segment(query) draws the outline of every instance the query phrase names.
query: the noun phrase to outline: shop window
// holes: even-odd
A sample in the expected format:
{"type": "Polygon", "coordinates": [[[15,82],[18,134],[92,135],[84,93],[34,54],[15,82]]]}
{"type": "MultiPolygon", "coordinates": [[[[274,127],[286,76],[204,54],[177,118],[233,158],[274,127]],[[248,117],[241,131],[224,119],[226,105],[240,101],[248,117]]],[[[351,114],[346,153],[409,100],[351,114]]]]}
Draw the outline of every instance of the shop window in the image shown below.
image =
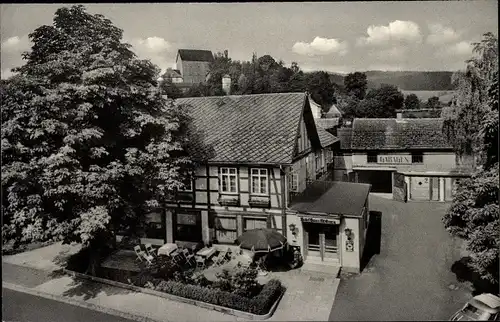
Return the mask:
{"type": "Polygon", "coordinates": [[[369,152],[367,155],[367,162],[370,163],[377,163],[377,153],[369,152]]]}
{"type": "Polygon", "coordinates": [[[221,186],[220,188],[221,192],[226,193],[237,193],[237,169],[235,168],[221,168],[221,186]]]}
{"type": "Polygon", "coordinates": [[[175,239],[177,240],[194,242],[198,242],[202,240],[201,227],[201,222],[199,214],[189,213],[177,213],[176,218],[176,232],[175,239]]]}
{"type": "Polygon", "coordinates": [[[237,223],[236,218],[226,217],[218,217],[218,215],[215,219],[215,235],[218,243],[224,243],[233,244],[238,237],[237,230],[237,223]]]}
{"type": "Polygon", "coordinates": [[[412,163],[423,163],[423,154],[419,152],[415,153],[416,152],[412,153],[412,163]]]}
{"type": "Polygon", "coordinates": [[[245,218],[244,221],[244,231],[255,229],[263,228],[267,228],[267,219],[259,219],[249,218],[245,218]]]}
{"type": "Polygon", "coordinates": [[[150,213],[146,215],[145,222],[145,230],[143,236],[146,238],[156,239],[160,239],[164,240],[166,235],[166,231],[163,225],[162,220],[162,214],[159,212],[153,212],[155,213],[150,213]]]}
{"type": "Polygon", "coordinates": [[[252,194],[261,195],[268,195],[269,191],[268,190],[268,170],[266,169],[251,169],[251,192],[252,194]]]}

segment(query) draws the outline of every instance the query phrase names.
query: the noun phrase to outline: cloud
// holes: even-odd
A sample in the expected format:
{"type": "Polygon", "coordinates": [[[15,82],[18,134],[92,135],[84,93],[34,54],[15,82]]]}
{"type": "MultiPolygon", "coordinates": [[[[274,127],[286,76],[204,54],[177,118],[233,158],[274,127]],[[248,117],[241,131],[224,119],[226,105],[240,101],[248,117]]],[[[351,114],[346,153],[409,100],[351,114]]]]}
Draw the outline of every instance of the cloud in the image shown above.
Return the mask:
{"type": "Polygon", "coordinates": [[[292,46],[292,51],[300,55],[314,56],[321,55],[326,55],[334,53],[337,53],[342,56],[348,52],[348,46],[347,42],[343,42],[337,39],[333,39],[324,38],[316,36],[313,41],[309,43],[301,42],[297,42],[292,46]]]}
{"type": "Polygon", "coordinates": [[[460,38],[460,34],[451,28],[450,27],[446,27],[440,24],[430,24],[429,27],[430,33],[427,38],[426,41],[428,44],[435,45],[445,44],[451,42],[458,40],[460,38]]]}
{"type": "Polygon", "coordinates": [[[363,37],[359,38],[357,44],[360,45],[379,45],[386,44],[393,41],[412,42],[420,42],[422,38],[418,24],[411,21],[406,21],[396,20],[385,26],[368,26],[367,31],[368,37],[363,37]]]}
{"type": "Polygon", "coordinates": [[[472,56],[472,52],[473,48],[471,42],[466,41],[462,41],[452,45],[448,45],[438,50],[436,53],[437,56],[458,56],[463,57],[472,56]]]}
{"type": "Polygon", "coordinates": [[[156,36],[152,36],[154,37],[123,39],[129,43],[133,46],[133,50],[140,59],[149,59],[160,68],[164,72],[167,68],[171,67],[175,58],[173,54],[173,48],[172,44],[163,38],[156,36]]]}
{"type": "Polygon", "coordinates": [[[391,60],[400,59],[404,57],[407,53],[407,47],[400,46],[396,46],[391,48],[382,50],[375,51],[370,53],[370,56],[373,56],[381,60],[391,60]]]}
{"type": "Polygon", "coordinates": [[[1,51],[10,53],[17,52],[21,52],[27,50],[31,47],[31,43],[27,34],[26,36],[18,37],[20,36],[15,36],[8,38],[4,41],[1,44],[1,51]]]}
{"type": "Polygon", "coordinates": [[[136,39],[136,44],[135,45],[152,53],[159,53],[165,51],[167,51],[171,49],[171,44],[163,38],[154,36],[155,37],[150,37],[146,38],[136,39]]]}

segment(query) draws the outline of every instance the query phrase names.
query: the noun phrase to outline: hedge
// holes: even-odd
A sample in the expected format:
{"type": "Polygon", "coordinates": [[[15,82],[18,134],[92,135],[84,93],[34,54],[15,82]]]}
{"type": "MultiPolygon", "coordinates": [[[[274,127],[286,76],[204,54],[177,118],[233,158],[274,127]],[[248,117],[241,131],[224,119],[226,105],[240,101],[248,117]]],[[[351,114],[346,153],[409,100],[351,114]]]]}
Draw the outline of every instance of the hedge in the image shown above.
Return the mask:
{"type": "Polygon", "coordinates": [[[155,288],[155,290],[165,292],[174,295],[194,300],[206,302],[212,304],[226,307],[259,315],[267,314],[275,302],[279,297],[283,291],[283,287],[280,280],[272,279],[265,285],[260,293],[253,298],[248,298],[228,292],[212,288],[186,284],[180,282],[170,281],[161,281],[155,288]]]}

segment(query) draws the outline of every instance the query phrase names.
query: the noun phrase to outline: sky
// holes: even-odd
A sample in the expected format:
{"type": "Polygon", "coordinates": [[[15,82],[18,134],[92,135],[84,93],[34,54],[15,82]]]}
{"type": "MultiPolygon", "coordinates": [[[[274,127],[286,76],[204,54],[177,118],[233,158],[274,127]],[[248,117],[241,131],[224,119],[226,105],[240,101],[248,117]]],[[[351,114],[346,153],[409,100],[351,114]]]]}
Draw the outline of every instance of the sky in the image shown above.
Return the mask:
{"type": "MultiPolygon", "coordinates": [[[[426,70],[455,71],[465,67],[464,61],[472,55],[472,43],[480,40],[482,34],[489,31],[498,34],[498,5],[496,0],[473,0],[469,1],[421,1],[339,2],[203,3],[155,3],[86,4],[89,14],[101,13],[124,31],[124,41],[130,43],[139,58],[149,59],[163,70],[175,66],[176,53],[178,49],[189,48],[210,50],[215,53],[227,50],[232,60],[250,60],[254,51],[259,56],[267,54],[284,61],[288,66],[295,60],[304,71],[319,70],[342,73],[371,70],[426,70]]],[[[28,34],[42,25],[51,25],[56,9],[70,4],[1,4],[1,77],[6,78],[12,74],[10,69],[23,64],[21,53],[30,49],[31,45],[28,34]]]]}

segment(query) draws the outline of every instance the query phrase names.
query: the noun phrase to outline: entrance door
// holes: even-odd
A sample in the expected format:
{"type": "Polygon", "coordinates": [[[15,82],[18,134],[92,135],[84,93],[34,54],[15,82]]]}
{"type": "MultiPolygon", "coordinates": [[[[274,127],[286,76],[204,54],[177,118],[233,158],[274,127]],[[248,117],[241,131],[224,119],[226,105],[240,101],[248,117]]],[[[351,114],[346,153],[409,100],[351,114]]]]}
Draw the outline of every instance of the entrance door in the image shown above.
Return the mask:
{"type": "Polygon", "coordinates": [[[320,248],[321,242],[320,234],[321,232],[321,226],[317,224],[304,224],[305,228],[307,231],[308,236],[307,237],[307,254],[308,256],[317,257],[321,258],[321,246],[320,248]]]}
{"type": "Polygon", "coordinates": [[[322,256],[326,259],[338,259],[338,244],[337,240],[338,236],[338,230],[339,226],[337,225],[325,225],[323,230],[324,234],[324,256],[322,256]]]}
{"type": "Polygon", "coordinates": [[[307,257],[314,257],[322,261],[334,259],[338,259],[338,225],[323,224],[307,223],[303,223],[306,234],[307,250],[307,257]]]}

